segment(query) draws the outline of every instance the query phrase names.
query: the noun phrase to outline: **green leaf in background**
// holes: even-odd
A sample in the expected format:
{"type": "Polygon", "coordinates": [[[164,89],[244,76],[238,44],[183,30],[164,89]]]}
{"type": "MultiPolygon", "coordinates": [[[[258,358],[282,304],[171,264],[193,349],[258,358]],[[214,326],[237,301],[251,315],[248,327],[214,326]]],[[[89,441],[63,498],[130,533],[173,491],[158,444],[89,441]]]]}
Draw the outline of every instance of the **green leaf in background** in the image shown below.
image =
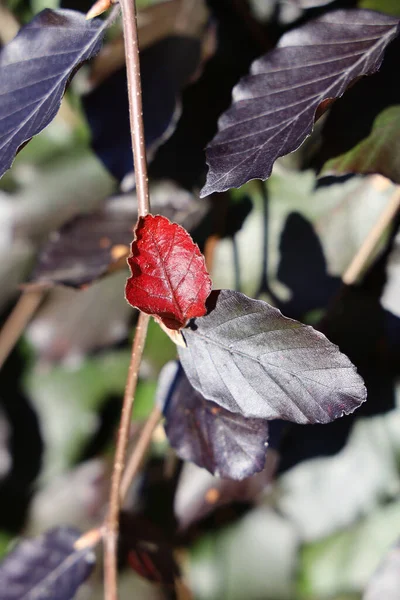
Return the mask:
{"type": "MultiPolygon", "coordinates": [[[[394,185],[379,188],[373,177],[353,177],[345,182],[339,182],[329,186],[316,187],[317,179],[311,170],[297,172],[284,167],[282,161],[278,161],[271,177],[265,184],[251,182],[239,190],[232,190],[235,196],[246,194],[251,198],[253,209],[245,220],[242,227],[234,236],[237,258],[237,270],[239,275],[240,291],[251,297],[257,297],[263,272],[263,259],[267,261],[268,281],[273,292],[283,301],[291,297],[291,290],[279,280],[277,272],[281,258],[281,238],[288,216],[295,211],[309,221],[321,243],[327,270],[330,275],[342,275],[361,246],[365,238],[393,193],[394,185]],[[265,186],[267,199],[267,223],[264,222],[264,199],[261,193],[261,185],[265,186]]],[[[233,240],[224,237],[219,243],[216,249],[212,276],[214,289],[237,289],[235,273],[233,240]]],[[[292,242],[298,246],[298,256],[304,256],[303,240],[299,239],[292,242]]],[[[261,299],[271,302],[271,298],[262,295],[261,299]]]]}
{"type": "Polygon", "coordinates": [[[365,174],[377,173],[387,177],[396,183],[400,184],[400,104],[385,109],[375,120],[370,135],[349,151],[328,161],[321,170],[321,175],[341,175],[350,173],[365,174]]]}
{"type": "MultiPolygon", "coordinates": [[[[122,400],[130,358],[130,350],[112,350],[92,358],[86,358],[76,366],[57,365],[53,367],[36,364],[25,376],[25,387],[38,413],[45,446],[44,469],[42,475],[45,480],[62,472],[71,465],[88,438],[95,431],[97,420],[97,412],[108,395],[120,395],[122,400]]],[[[139,381],[135,402],[134,418],[145,418],[151,409],[155,382],[147,381],[139,381]]]]}
{"type": "Polygon", "coordinates": [[[188,576],[195,600],[294,600],[294,575],[297,557],[297,538],[294,526],[268,507],[261,506],[251,511],[237,523],[220,531],[211,533],[197,542],[191,552],[188,576]]]}
{"type": "Polygon", "coordinates": [[[359,4],[359,8],[369,9],[374,10],[395,16],[400,16],[400,0],[360,0],[359,4]]]}
{"type": "Polygon", "coordinates": [[[162,368],[168,361],[176,359],[177,355],[176,346],[161,329],[157,323],[151,318],[149,325],[145,349],[144,352],[144,363],[155,377],[157,377],[162,368]]]}
{"type": "Polygon", "coordinates": [[[299,597],[303,600],[332,600],[340,595],[361,593],[381,561],[390,548],[398,538],[400,530],[400,502],[395,502],[376,510],[352,527],[341,531],[327,538],[305,546],[301,554],[301,562],[299,588],[299,597]]]}

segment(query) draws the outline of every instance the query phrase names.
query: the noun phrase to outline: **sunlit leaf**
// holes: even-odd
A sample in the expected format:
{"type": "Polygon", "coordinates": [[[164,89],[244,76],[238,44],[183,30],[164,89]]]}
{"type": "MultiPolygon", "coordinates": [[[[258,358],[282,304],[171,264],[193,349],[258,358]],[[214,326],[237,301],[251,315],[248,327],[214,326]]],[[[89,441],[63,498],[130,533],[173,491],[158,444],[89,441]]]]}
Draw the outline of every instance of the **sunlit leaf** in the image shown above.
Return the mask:
{"type": "Polygon", "coordinates": [[[268,435],[268,422],[261,419],[249,419],[229,411],[206,399],[192,387],[181,367],[173,363],[166,366],[160,376],[158,394],[160,401],[164,400],[166,404],[164,410],[166,421],[165,429],[170,443],[180,457],[205,468],[213,474],[221,477],[240,480],[250,476],[264,468],[268,435]]]}
{"type": "Polygon", "coordinates": [[[209,311],[206,316],[193,320],[182,332],[188,348],[178,348],[182,365],[192,385],[206,398],[229,410],[251,417],[270,419],[280,418],[301,423],[327,423],[343,415],[353,412],[366,398],[366,391],[362,380],[348,358],[322,334],[311,327],[283,316],[280,311],[264,302],[252,299],[230,289],[212,293],[208,303],[209,311]]]}
{"type": "Polygon", "coordinates": [[[158,316],[166,326],[174,330],[184,326],[190,318],[203,315],[206,311],[205,302],[211,290],[211,281],[206,269],[204,259],[198,247],[192,240],[189,234],[180,226],[159,215],[148,215],[139,219],[128,260],[132,275],[126,282],[126,298],[131,305],[149,314],[158,316]]]}
{"type": "Polygon", "coordinates": [[[98,19],[86,21],[84,14],[66,10],[54,11],[47,8],[34,18],[31,23],[22,28],[14,40],[4,47],[0,54],[0,177],[8,170],[20,146],[46,127],[56,115],[68,81],[73,71],[99,51],[105,31],[107,23],[98,19]]]}
{"type": "Polygon", "coordinates": [[[65,527],[60,527],[49,531],[39,537],[22,541],[15,548],[0,564],[0,587],[2,600],[56,600],[72,600],[78,588],[89,576],[94,566],[95,558],[91,548],[78,550],[74,548],[74,544],[79,537],[79,532],[65,527]]]}
{"type": "Polygon", "coordinates": [[[398,20],[382,14],[359,10],[331,12],[283,35],[278,47],[253,63],[250,75],[242,79],[233,91],[233,104],[219,120],[219,131],[207,149],[207,161],[210,167],[206,184],[202,191],[202,195],[237,187],[254,178],[266,179],[270,175],[274,161],[279,157],[296,150],[311,132],[318,107],[324,102],[324,110],[332,100],[342,95],[350,83],[359,76],[374,73],[380,66],[385,48],[398,34],[398,20]]]}

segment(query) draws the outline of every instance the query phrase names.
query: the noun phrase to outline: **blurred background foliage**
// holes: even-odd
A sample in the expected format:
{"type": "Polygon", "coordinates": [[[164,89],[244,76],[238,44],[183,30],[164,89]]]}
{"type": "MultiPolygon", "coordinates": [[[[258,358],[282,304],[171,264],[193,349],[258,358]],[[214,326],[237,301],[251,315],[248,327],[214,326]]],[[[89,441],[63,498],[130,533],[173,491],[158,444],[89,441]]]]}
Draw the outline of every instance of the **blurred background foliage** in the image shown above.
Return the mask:
{"type": "MultiPolygon", "coordinates": [[[[400,536],[400,390],[398,386],[400,335],[400,278],[396,222],[377,251],[362,282],[349,290],[339,312],[327,311],[340,288],[342,275],[395,189],[390,181],[374,176],[317,177],[318,151],[330,142],[322,133],[333,113],[326,114],[310,138],[297,152],[278,161],[268,182],[252,182],[240,189],[199,202],[198,192],[206,170],[203,149],[215,130],[216,118],[229,103],[231,88],[255,57],[271,48],[284,31],[328,9],[357,6],[357,2],[304,0],[223,0],[207,2],[139,0],[143,48],[152,49],[164,38],[183,34],[199,42],[200,56],[193,64],[169,63],[158,77],[152,69],[162,58],[162,49],[150,53],[144,76],[155,85],[144,110],[150,124],[163,115],[150,148],[152,182],[170,198],[172,184],[190,193],[190,202],[168,208],[182,221],[190,215],[192,235],[206,252],[215,288],[233,288],[275,304],[288,316],[316,325],[325,316],[328,336],[347,352],[367,380],[369,399],[365,408],[328,426],[272,427],[266,471],[240,483],[219,480],[191,464],[181,465],[170,449],[161,425],[156,431],[149,459],[132,489],[127,509],[159,527],[175,543],[176,554],[193,597],[199,600],[358,600],[380,562],[400,536]],[[191,75],[168,86],[171,70],[191,75]]],[[[122,297],[126,268],[78,289],[59,285],[52,287],[0,372],[0,551],[3,555],[17,536],[41,532],[56,524],[66,523],[86,529],[97,523],[104,513],[115,431],[119,415],[136,315],[122,297]]],[[[41,250],[58,229],[80,214],[93,214],[109,197],[127,194],[134,203],[129,169],[116,179],[107,169],[110,147],[101,125],[106,121],[118,130],[125,125],[116,118],[126,105],[119,85],[108,80],[122,67],[118,47],[119,31],[116,25],[108,44],[114,62],[84,68],[74,80],[56,120],[20,153],[0,185],[0,216],[2,259],[0,266],[0,320],[4,324],[18,297],[20,284],[30,280],[41,250]],[[100,89],[105,80],[107,92],[88,103],[84,98],[100,89]],[[95,152],[91,148],[91,139],[100,139],[95,152]]],[[[150,327],[132,422],[133,440],[153,406],[159,373],[166,362],[176,357],[175,347],[154,322],[150,327]]],[[[3,45],[42,8],[59,8],[58,0],[4,0],[0,6],[0,40],[3,45]]],[[[124,566],[121,571],[121,598],[173,598],[172,592],[148,582],[124,566]]],[[[358,6],[400,15],[400,0],[360,0],[358,6]]],[[[78,598],[102,598],[101,569],[81,591],[78,598]]],[[[86,11],[91,5],[83,0],[64,0],[61,6],[86,11]]],[[[76,237],[74,244],[86,269],[85,239],[76,237]]],[[[112,151],[122,165],[125,154],[117,139],[112,151]]],[[[178,48],[171,61],[188,60],[178,48]]],[[[391,92],[399,97],[399,82],[393,78],[391,92]]],[[[92,236],[89,218],[86,237],[92,236]]]]}

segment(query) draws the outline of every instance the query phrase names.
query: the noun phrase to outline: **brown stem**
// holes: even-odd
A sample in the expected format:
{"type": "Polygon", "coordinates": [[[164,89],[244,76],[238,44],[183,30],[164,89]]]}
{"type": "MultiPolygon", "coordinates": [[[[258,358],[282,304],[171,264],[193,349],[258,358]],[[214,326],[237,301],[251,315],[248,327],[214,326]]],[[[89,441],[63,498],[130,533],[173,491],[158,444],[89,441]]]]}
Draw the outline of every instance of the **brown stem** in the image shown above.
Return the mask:
{"type": "Polygon", "coordinates": [[[14,308],[0,332],[0,368],[1,368],[16,344],[25,328],[41,302],[45,294],[45,290],[41,289],[27,290],[23,292],[14,308]]]}
{"type": "Polygon", "coordinates": [[[130,485],[137,473],[149,446],[150,445],[153,433],[159,422],[161,417],[161,412],[159,407],[156,403],[141,432],[130,457],[127,462],[126,468],[123,474],[120,490],[121,499],[121,503],[123,502],[129,489],[130,485]]]}
{"type": "Polygon", "coordinates": [[[364,241],[361,247],[346,270],[342,279],[344,284],[349,285],[356,283],[372,254],[376,248],[384,233],[398,212],[400,207],[400,187],[397,187],[384,210],[364,241]]]}
{"type": "Polygon", "coordinates": [[[147,172],[146,151],[144,134],[142,100],[138,38],[135,0],[120,0],[122,11],[122,15],[124,38],[126,62],[130,119],[130,124],[132,143],[139,217],[144,216],[150,212],[149,195],[147,172]]]}
{"type": "MultiPolygon", "coordinates": [[[[119,524],[120,496],[120,489],[125,460],[133,402],[138,378],[138,373],[144,346],[150,316],[140,312],[133,343],[131,359],[124,398],[118,435],[112,475],[110,497],[104,539],[104,572],[105,600],[117,600],[118,596],[117,585],[117,559],[116,555],[119,524]]],[[[143,121],[139,55],[135,0],[120,0],[122,16],[128,87],[128,95],[130,118],[130,123],[139,217],[147,215],[150,211],[145,142],[143,121]]]]}
{"type": "Polygon", "coordinates": [[[105,520],[104,553],[104,570],[105,600],[116,600],[118,596],[117,589],[117,572],[116,549],[119,525],[120,495],[120,487],[125,464],[125,458],[129,435],[131,416],[139,369],[146,338],[148,325],[150,316],[140,312],[136,328],[124,397],[114,459],[108,512],[105,520]]]}

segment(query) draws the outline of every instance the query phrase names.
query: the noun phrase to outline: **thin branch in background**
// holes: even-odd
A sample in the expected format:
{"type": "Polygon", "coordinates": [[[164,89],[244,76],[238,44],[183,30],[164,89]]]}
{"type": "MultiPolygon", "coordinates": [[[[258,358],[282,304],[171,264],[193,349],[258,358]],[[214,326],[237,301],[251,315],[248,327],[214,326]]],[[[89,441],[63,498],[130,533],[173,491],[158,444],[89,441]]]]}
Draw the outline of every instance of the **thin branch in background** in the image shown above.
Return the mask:
{"type": "MultiPolygon", "coordinates": [[[[114,460],[108,512],[106,517],[104,539],[104,576],[105,600],[117,600],[118,596],[117,575],[117,542],[119,527],[119,517],[121,493],[120,489],[129,435],[132,409],[141,361],[150,317],[144,313],[140,313],[133,343],[131,359],[124,398],[114,460]]],[[[147,173],[146,151],[144,134],[140,72],[140,67],[135,0],[121,0],[122,16],[128,87],[128,94],[132,143],[139,217],[147,215],[150,211],[149,193],[147,173]]]]}
{"type": "Polygon", "coordinates": [[[1,368],[18,341],[23,332],[45,296],[46,290],[42,288],[27,290],[23,291],[19,299],[0,332],[0,368],[1,368]]]}
{"type": "Polygon", "coordinates": [[[151,442],[153,434],[160,421],[161,415],[161,411],[158,405],[155,404],[140,434],[137,442],[134,447],[130,457],[127,462],[127,465],[123,474],[120,490],[121,498],[121,504],[124,500],[129,490],[129,488],[137,473],[140,467],[151,442]]]}
{"type": "Polygon", "coordinates": [[[396,190],[389,200],[387,205],[374,225],[347,269],[342,278],[344,284],[349,285],[355,284],[365,269],[368,262],[379,243],[383,235],[394,219],[400,208],[400,187],[396,187],[396,190]]]}

